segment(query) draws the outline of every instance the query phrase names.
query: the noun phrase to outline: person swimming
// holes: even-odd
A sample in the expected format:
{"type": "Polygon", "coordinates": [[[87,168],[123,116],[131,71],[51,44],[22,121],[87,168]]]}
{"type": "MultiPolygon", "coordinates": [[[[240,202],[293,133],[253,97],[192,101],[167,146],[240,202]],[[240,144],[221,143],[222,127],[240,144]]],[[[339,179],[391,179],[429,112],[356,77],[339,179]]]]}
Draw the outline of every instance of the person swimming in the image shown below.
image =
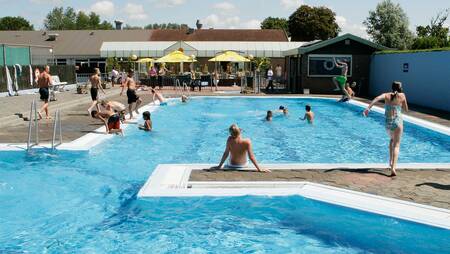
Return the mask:
{"type": "Polygon", "coordinates": [[[285,115],[286,117],[288,114],[288,108],[283,106],[279,106],[279,111],[285,115]]]}
{"type": "Polygon", "coordinates": [[[229,136],[226,143],[226,147],[220,162],[218,166],[213,169],[221,169],[229,155],[231,157],[227,166],[229,168],[244,168],[248,166],[247,157],[248,156],[256,168],[258,172],[270,172],[270,170],[260,168],[254,155],[252,148],[252,144],[250,139],[245,139],[241,137],[241,129],[236,124],[232,124],[229,128],[229,136]]]}
{"type": "Polygon", "coordinates": [[[145,111],[143,114],[144,124],[139,126],[139,129],[147,131],[152,131],[152,127],[151,114],[149,111],[145,111]]]}
{"type": "Polygon", "coordinates": [[[269,112],[268,110],[265,118],[266,121],[272,121],[273,115],[272,111],[269,110],[269,112]]]}
{"type": "Polygon", "coordinates": [[[305,110],[306,112],[303,118],[299,118],[302,120],[307,120],[308,122],[308,123],[312,124],[314,120],[314,114],[311,110],[311,107],[308,103],[305,107],[305,110]]]}
{"type": "Polygon", "coordinates": [[[188,99],[188,97],[187,96],[183,94],[181,97],[181,99],[182,103],[186,103],[188,99]]]}

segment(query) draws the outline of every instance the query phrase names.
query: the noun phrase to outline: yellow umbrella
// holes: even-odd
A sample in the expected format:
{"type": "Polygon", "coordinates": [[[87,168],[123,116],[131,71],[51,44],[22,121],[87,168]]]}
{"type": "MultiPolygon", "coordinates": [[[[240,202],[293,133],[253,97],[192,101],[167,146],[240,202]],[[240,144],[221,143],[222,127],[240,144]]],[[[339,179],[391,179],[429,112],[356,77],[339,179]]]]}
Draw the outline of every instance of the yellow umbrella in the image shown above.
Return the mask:
{"type": "Polygon", "coordinates": [[[138,63],[147,63],[154,62],[155,60],[151,58],[143,58],[136,61],[138,63]]]}
{"type": "Polygon", "coordinates": [[[182,52],[178,50],[176,50],[160,58],[155,61],[157,63],[174,63],[191,62],[195,62],[196,60],[186,55],[182,52]]]}
{"type": "Polygon", "coordinates": [[[208,60],[208,61],[215,62],[250,62],[250,60],[244,57],[233,51],[227,51],[222,54],[218,55],[215,57],[208,60]]]}

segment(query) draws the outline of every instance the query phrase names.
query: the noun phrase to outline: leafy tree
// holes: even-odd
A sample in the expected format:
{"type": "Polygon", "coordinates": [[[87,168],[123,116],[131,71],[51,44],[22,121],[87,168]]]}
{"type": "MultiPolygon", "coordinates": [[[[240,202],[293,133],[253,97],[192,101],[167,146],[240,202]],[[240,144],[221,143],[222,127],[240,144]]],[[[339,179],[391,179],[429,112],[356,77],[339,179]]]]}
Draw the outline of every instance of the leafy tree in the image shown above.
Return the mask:
{"type": "Polygon", "coordinates": [[[48,13],[44,22],[44,25],[47,30],[68,30],[73,29],[82,30],[99,29],[108,30],[113,29],[113,25],[106,21],[101,22],[99,15],[93,12],[87,14],[82,11],[76,13],[73,8],[67,7],[64,11],[63,7],[56,7],[49,13],[48,13]]]}
{"type": "Polygon", "coordinates": [[[418,26],[416,29],[418,37],[414,41],[411,49],[421,49],[438,48],[450,46],[449,33],[449,27],[445,27],[445,22],[447,21],[449,14],[449,8],[443,12],[438,13],[436,17],[432,19],[429,25],[425,26],[418,26]]]}
{"type": "Polygon", "coordinates": [[[9,16],[5,16],[7,17],[0,18],[0,30],[34,30],[33,24],[32,26],[29,21],[19,16],[15,17],[9,16]]]}
{"type": "Polygon", "coordinates": [[[307,5],[302,5],[289,17],[288,24],[288,29],[291,35],[291,41],[310,41],[319,39],[324,40],[336,37],[340,30],[335,18],[335,13],[330,9],[326,7],[311,7],[307,5]]]}
{"type": "Polygon", "coordinates": [[[262,21],[261,25],[261,29],[281,29],[285,31],[289,34],[288,23],[287,19],[285,18],[271,17],[269,16],[262,21]]]}
{"type": "Polygon", "coordinates": [[[47,30],[64,30],[75,29],[76,27],[76,16],[77,16],[73,8],[69,7],[67,7],[64,11],[63,7],[55,7],[47,15],[45,20],[44,21],[44,25],[47,30]]]}
{"type": "Polygon", "coordinates": [[[406,14],[399,4],[395,4],[390,0],[384,0],[379,3],[374,11],[370,11],[368,17],[363,23],[367,28],[367,32],[376,43],[392,48],[405,49],[410,46],[413,38],[413,34],[409,29],[409,21],[406,14]]]}
{"type": "Polygon", "coordinates": [[[189,26],[186,24],[169,23],[165,23],[157,24],[159,23],[155,23],[153,24],[149,24],[144,27],[146,29],[150,29],[173,30],[185,30],[189,29],[189,26]]]}

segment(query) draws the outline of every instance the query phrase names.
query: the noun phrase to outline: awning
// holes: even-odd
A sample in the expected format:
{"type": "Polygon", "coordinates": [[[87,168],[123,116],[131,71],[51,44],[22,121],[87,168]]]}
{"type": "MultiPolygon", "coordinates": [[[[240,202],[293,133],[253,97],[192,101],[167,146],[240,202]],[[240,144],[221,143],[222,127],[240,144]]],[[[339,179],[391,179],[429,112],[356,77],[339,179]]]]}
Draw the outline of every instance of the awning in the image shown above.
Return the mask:
{"type": "Polygon", "coordinates": [[[208,61],[215,62],[250,62],[250,60],[240,55],[233,51],[227,51],[215,57],[208,60],[208,61]]]}

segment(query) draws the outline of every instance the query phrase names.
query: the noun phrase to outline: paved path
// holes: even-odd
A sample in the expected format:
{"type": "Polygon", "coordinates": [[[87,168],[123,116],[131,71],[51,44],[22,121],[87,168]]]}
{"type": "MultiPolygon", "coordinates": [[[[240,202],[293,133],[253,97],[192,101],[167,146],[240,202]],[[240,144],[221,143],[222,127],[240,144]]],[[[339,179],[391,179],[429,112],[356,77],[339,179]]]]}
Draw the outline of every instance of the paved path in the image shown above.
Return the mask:
{"type": "Polygon", "coordinates": [[[397,177],[392,178],[387,176],[388,170],[368,169],[337,169],[319,170],[316,169],[312,170],[275,170],[271,173],[248,172],[223,170],[213,171],[208,171],[194,170],[191,175],[189,181],[306,181],[334,186],[352,190],[405,200],[447,209],[450,209],[450,170],[432,169],[421,170],[409,169],[399,169],[397,177]]]}

